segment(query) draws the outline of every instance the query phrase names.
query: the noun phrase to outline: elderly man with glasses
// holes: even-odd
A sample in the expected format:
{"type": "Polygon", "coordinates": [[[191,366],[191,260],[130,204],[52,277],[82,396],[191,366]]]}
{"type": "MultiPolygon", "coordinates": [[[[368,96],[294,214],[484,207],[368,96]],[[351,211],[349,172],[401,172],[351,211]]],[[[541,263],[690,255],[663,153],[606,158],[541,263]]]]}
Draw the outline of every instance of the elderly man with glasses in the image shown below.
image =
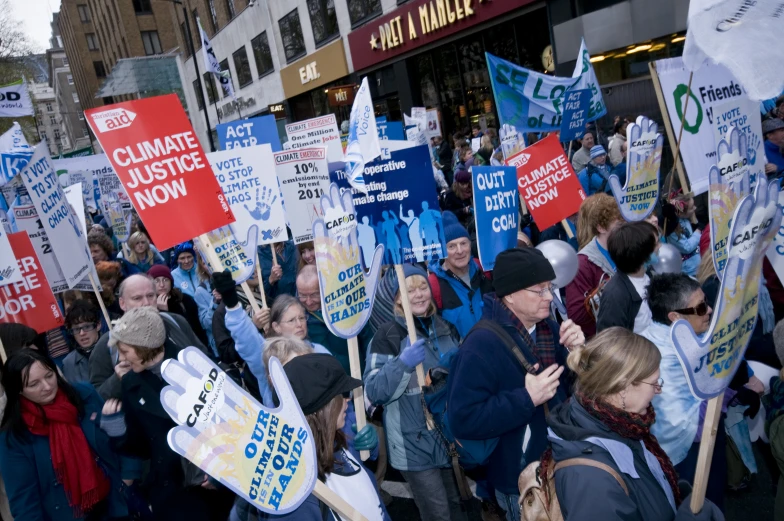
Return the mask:
{"type": "Polygon", "coordinates": [[[497,445],[487,461],[487,479],[495,490],[498,503],[505,510],[508,521],[519,521],[517,478],[526,464],[539,459],[547,446],[546,411],[568,398],[572,374],[565,366],[569,350],[584,345],[585,338],[579,326],[567,319],[560,327],[549,315],[553,297],[555,273],[550,263],[538,250],[531,248],[513,248],[498,255],[493,273],[494,293],[485,294],[482,318],[467,335],[452,364],[448,386],[449,422],[455,437],[471,440],[497,440],[497,445]],[[524,454],[523,443],[526,427],[530,428],[531,436],[524,454]]]}

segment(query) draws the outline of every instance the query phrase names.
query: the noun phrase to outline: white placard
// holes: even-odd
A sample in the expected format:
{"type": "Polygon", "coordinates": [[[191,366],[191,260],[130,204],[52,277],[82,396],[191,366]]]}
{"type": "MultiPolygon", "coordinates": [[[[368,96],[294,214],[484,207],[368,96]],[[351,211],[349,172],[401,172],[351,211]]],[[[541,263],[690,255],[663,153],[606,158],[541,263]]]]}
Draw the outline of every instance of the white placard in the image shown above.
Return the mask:
{"type": "Polygon", "coordinates": [[[312,229],[312,222],[317,218],[323,217],[321,207],[321,196],[329,192],[330,182],[326,146],[285,151],[274,154],[275,168],[284,200],[287,217],[292,232],[294,243],[299,244],[313,240],[312,229]]]}
{"type": "Polygon", "coordinates": [[[319,146],[323,145],[327,147],[328,151],[327,157],[329,162],[333,162],[342,161],[343,155],[343,151],[336,119],[334,115],[328,115],[285,125],[288,141],[283,147],[292,150],[319,146]]]}

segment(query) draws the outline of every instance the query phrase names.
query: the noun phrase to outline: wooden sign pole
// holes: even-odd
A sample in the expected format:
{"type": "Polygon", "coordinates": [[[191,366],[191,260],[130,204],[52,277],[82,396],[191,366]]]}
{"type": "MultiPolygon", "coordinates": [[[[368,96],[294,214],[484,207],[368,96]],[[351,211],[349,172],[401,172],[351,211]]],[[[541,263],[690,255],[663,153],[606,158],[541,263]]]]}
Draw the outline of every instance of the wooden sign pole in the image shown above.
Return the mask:
{"type": "MultiPolygon", "coordinates": [[[[351,376],[361,381],[362,379],[358,340],[356,336],[351,338],[347,339],[350,367],[351,376]]],[[[361,431],[366,425],[366,417],[364,397],[364,387],[359,387],[353,390],[353,397],[356,419],[357,432],[361,431]]],[[[366,461],[370,456],[370,452],[363,449],[360,453],[361,460],[366,461]]]]}
{"type": "Polygon", "coordinates": [[[95,280],[92,273],[91,268],[88,272],[88,276],[94,292],[98,300],[99,305],[108,328],[111,330],[112,328],[111,320],[104,302],[95,280]]]}
{"type": "Polygon", "coordinates": [[[712,460],[717,434],[723,398],[723,392],[722,394],[709,400],[707,406],[706,412],[700,444],[694,480],[691,497],[690,508],[693,514],[697,514],[702,510],[704,503],[712,460]]]}
{"type": "Polygon", "coordinates": [[[255,263],[256,276],[258,281],[260,294],[262,301],[262,308],[266,308],[268,307],[266,299],[264,287],[263,282],[262,273],[260,265],[260,261],[257,256],[255,263]]]}
{"type": "Polygon", "coordinates": [[[368,521],[361,513],[333,491],[327,487],[325,483],[322,482],[317,479],[313,490],[313,494],[330,508],[338,512],[343,517],[351,521],[368,521]]]}
{"type": "Polygon", "coordinates": [[[0,340],[0,362],[1,360],[4,365],[6,363],[7,357],[5,349],[1,338],[0,340]]]}
{"type": "MultiPolygon", "coordinates": [[[[215,252],[210,240],[206,234],[203,234],[198,237],[198,241],[204,254],[207,258],[207,261],[213,271],[222,271],[223,268],[219,258],[215,252]]],[[[247,282],[243,282],[241,286],[245,295],[254,311],[260,311],[260,309],[247,282]]]]}

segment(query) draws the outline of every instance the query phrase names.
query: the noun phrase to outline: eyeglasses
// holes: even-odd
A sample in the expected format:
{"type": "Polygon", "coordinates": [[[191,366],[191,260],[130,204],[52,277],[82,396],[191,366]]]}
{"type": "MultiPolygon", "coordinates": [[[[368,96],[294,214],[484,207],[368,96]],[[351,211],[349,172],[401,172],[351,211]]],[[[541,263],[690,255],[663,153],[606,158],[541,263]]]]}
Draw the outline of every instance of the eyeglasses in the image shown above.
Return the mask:
{"type": "Polygon", "coordinates": [[[298,293],[298,297],[301,301],[312,300],[319,300],[320,298],[320,293],[316,292],[317,293],[304,294],[300,293],[299,295],[298,293]]]}
{"type": "Polygon", "coordinates": [[[649,385],[653,387],[656,394],[660,394],[662,392],[662,388],[664,384],[664,380],[661,378],[659,378],[656,383],[651,383],[643,381],[635,382],[636,383],[644,384],[649,385]]]}
{"type": "Polygon", "coordinates": [[[704,300],[697,305],[698,306],[683,309],[673,310],[677,313],[684,315],[690,315],[705,316],[708,312],[709,308],[707,304],[704,300]]]}
{"type": "Polygon", "coordinates": [[[306,323],[308,319],[304,316],[298,316],[288,320],[280,322],[283,324],[290,325],[294,325],[301,322],[302,323],[306,323]]]}
{"type": "Polygon", "coordinates": [[[526,288],[523,290],[533,293],[537,294],[540,298],[544,298],[545,296],[550,295],[557,290],[557,286],[551,284],[549,287],[537,290],[526,288]]]}
{"type": "Polygon", "coordinates": [[[86,325],[72,327],[69,331],[71,335],[75,336],[83,331],[86,332],[93,332],[96,328],[96,324],[84,324],[86,325]]]}

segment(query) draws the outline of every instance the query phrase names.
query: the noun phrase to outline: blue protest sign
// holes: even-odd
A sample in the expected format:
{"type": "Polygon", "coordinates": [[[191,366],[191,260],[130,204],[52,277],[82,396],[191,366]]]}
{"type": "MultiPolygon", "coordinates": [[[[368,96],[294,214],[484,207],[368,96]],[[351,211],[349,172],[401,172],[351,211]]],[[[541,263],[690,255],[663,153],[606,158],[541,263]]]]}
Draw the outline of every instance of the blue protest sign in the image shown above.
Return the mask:
{"type": "Polygon", "coordinates": [[[489,271],[494,268],[496,256],[501,252],[516,246],[519,226],[518,215],[519,203],[516,168],[507,166],[474,166],[472,170],[474,210],[476,229],[484,232],[477,234],[477,243],[481,265],[484,269],[489,271]]]}
{"type": "MultiPolygon", "coordinates": [[[[366,266],[370,266],[376,245],[381,244],[385,246],[384,264],[398,264],[427,261],[445,257],[445,244],[442,218],[437,199],[437,192],[427,145],[391,151],[388,155],[366,164],[363,174],[366,182],[367,194],[353,189],[353,200],[357,218],[357,233],[366,266]]],[[[331,182],[337,183],[341,188],[350,188],[346,175],[344,163],[331,163],[329,167],[331,182]]]]}
{"type": "Polygon", "coordinates": [[[235,148],[251,146],[268,143],[271,145],[273,153],[282,150],[281,144],[274,115],[266,115],[245,120],[240,120],[219,124],[215,127],[218,135],[220,150],[227,150],[235,148]]]}
{"type": "Polygon", "coordinates": [[[567,142],[582,138],[585,131],[591,97],[591,91],[587,89],[581,89],[567,92],[564,99],[564,106],[560,132],[560,142],[567,142]]]}
{"type": "Polygon", "coordinates": [[[379,138],[381,140],[398,140],[400,141],[405,140],[405,135],[402,122],[377,122],[377,126],[379,138]]]}

